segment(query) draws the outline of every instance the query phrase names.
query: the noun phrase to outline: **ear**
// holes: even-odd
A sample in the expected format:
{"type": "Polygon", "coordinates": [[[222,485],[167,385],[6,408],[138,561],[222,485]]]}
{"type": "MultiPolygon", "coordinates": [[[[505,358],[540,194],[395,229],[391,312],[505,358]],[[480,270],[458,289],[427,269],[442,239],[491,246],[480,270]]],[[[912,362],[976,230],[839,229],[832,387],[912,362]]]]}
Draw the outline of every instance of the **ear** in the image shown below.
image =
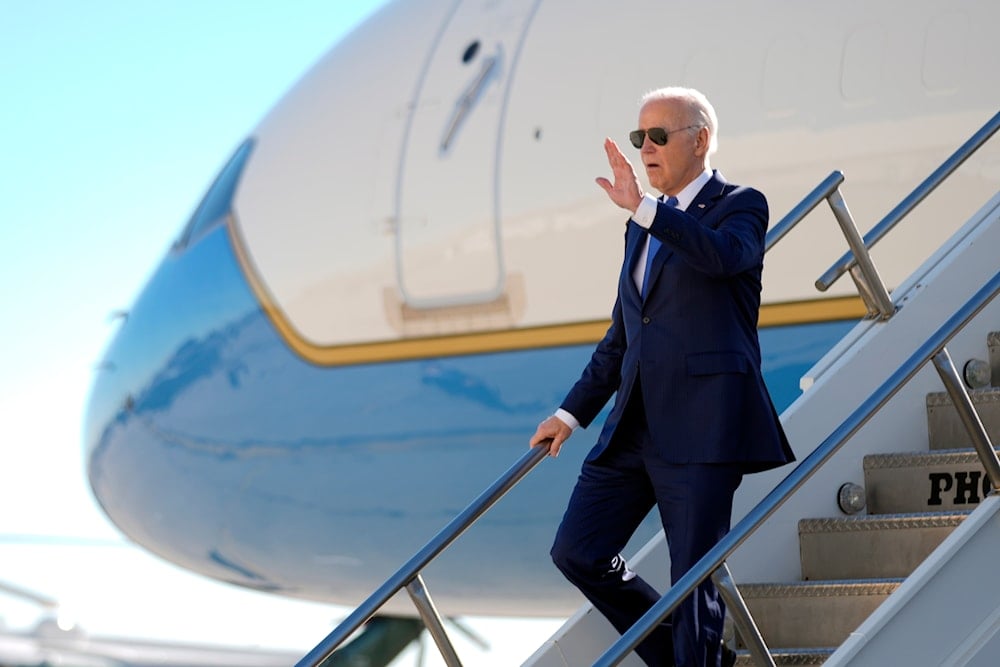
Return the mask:
{"type": "Polygon", "coordinates": [[[696,134],[695,147],[695,155],[698,157],[705,157],[708,153],[710,142],[710,132],[708,127],[701,127],[696,134]]]}

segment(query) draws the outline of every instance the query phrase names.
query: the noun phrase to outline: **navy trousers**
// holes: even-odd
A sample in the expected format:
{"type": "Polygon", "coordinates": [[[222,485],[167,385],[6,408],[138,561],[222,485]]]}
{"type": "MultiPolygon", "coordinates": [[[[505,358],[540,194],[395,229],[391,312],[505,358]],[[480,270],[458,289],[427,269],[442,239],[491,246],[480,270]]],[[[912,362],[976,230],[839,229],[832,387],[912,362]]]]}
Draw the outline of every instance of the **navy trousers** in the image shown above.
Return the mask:
{"type": "MultiPolygon", "coordinates": [[[[650,441],[639,391],[634,391],[611,444],[597,460],[585,462],[550,553],[556,566],[622,634],[657,601],[661,595],[628,568],[621,553],[631,535],[655,504],[658,508],[669,548],[671,583],[675,582],[729,531],[733,496],[742,479],[742,469],[736,464],[669,464],[658,461],[650,441]]],[[[676,608],[671,618],[653,631],[635,650],[649,667],[719,667],[725,607],[714,585],[708,579],[676,608]]]]}

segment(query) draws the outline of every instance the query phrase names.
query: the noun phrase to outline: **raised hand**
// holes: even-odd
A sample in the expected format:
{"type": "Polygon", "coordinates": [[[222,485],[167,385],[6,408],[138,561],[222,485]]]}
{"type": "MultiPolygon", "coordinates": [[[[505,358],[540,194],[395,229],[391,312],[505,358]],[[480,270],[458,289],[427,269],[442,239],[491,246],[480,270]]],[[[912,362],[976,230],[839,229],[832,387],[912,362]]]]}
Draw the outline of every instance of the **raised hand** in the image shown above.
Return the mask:
{"type": "Polygon", "coordinates": [[[602,177],[596,178],[596,182],[607,194],[614,203],[631,213],[635,211],[643,197],[643,191],[633,166],[621,151],[617,144],[611,138],[606,138],[604,145],[614,180],[613,184],[609,179],[602,177]]]}

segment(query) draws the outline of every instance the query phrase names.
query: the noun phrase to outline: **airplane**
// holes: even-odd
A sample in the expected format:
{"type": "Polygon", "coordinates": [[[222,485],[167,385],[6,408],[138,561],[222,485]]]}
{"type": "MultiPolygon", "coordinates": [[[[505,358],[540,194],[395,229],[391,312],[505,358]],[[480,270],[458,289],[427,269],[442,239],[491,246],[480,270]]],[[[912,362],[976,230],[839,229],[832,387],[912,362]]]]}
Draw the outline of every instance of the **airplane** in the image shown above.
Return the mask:
{"type": "Polygon", "coordinates": [[[28,603],[42,612],[30,629],[8,628],[4,618],[0,617],[0,665],[116,665],[120,667],[219,667],[236,666],[279,667],[298,657],[293,650],[258,647],[239,647],[214,644],[170,641],[92,634],[65,613],[58,601],[49,595],[0,580],[0,596],[28,603]]]}
{"type": "Polygon", "coordinates": [[[298,656],[294,651],[256,648],[242,649],[222,646],[160,641],[141,641],[127,638],[91,636],[79,628],[63,629],[50,622],[42,622],[29,632],[0,630],[0,656],[6,665],[38,665],[53,664],[95,666],[103,665],[122,667],[226,667],[233,666],[279,667],[288,664],[298,656]]]}
{"type": "MultiPolygon", "coordinates": [[[[400,0],[390,3],[333,48],[281,99],[229,158],[120,324],[101,361],[88,402],[84,433],[89,483],[104,512],[129,539],[176,565],[237,586],[340,605],[355,605],[523,453],[534,426],[556,408],[607,327],[621,254],[622,216],[592,181],[608,171],[601,146],[606,135],[623,141],[635,121],[639,95],[663,84],[691,85],[705,92],[720,113],[720,148],[712,162],[733,182],[751,184],[767,195],[774,223],[835,168],[847,176],[843,191],[856,220],[874,222],[998,109],[995,75],[1000,53],[988,29],[1000,20],[1000,7],[985,0],[818,4],[778,2],[703,5],[635,0],[608,2],[400,0]]],[[[567,616],[583,600],[548,562],[548,547],[592,435],[580,432],[557,460],[540,466],[428,570],[437,606],[448,615],[567,616]]],[[[765,378],[780,412],[801,395],[800,378],[867,314],[848,280],[818,295],[815,274],[847,249],[833,218],[819,209],[766,256],[760,326],[765,378]]],[[[986,147],[873,254],[887,285],[897,286],[996,190],[997,147],[986,147]]],[[[629,543],[633,552],[660,530],[652,516],[629,543]]],[[[384,612],[412,617],[410,601],[400,598],[384,612]]]]}

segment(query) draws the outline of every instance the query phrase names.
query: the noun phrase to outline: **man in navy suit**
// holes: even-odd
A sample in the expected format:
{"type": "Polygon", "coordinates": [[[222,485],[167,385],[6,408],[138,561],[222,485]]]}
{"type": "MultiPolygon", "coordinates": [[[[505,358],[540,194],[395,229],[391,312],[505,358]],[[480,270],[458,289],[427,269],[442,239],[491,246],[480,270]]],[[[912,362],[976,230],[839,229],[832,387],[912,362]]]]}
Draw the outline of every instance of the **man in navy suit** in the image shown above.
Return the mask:
{"type": "MultiPolygon", "coordinates": [[[[641,102],[638,129],[630,134],[652,186],[664,195],[660,199],[644,193],[633,167],[612,139],[604,141],[613,179],[596,179],[614,203],[627,211],[624,258],[611,325],[556,414],[542,422],[530,440],[532,447],[549,438],[553,457],[577,426],[589,426],[613,394],[616,400],[594,447],[586,458],[551,551],[556,566],[623,633],[661,596],[629,568],[620,552],[645,515],[657,505],[669,548],[674,583],[729,531],[733,495],[744,474],[780,466],[794,459],[761,375],[757,326],[768,207],[761,192],[729,183],[708,165],[716,144],[717,121],[714,109],[700,91],[667,87],[647,94],[641,102]]],[[[636,650],[647,665],[716,667],[731,663],[734,655],[721,644],[725,608],[709,579],[675,610],[669,623],[657,628],[636,650]]]]}

